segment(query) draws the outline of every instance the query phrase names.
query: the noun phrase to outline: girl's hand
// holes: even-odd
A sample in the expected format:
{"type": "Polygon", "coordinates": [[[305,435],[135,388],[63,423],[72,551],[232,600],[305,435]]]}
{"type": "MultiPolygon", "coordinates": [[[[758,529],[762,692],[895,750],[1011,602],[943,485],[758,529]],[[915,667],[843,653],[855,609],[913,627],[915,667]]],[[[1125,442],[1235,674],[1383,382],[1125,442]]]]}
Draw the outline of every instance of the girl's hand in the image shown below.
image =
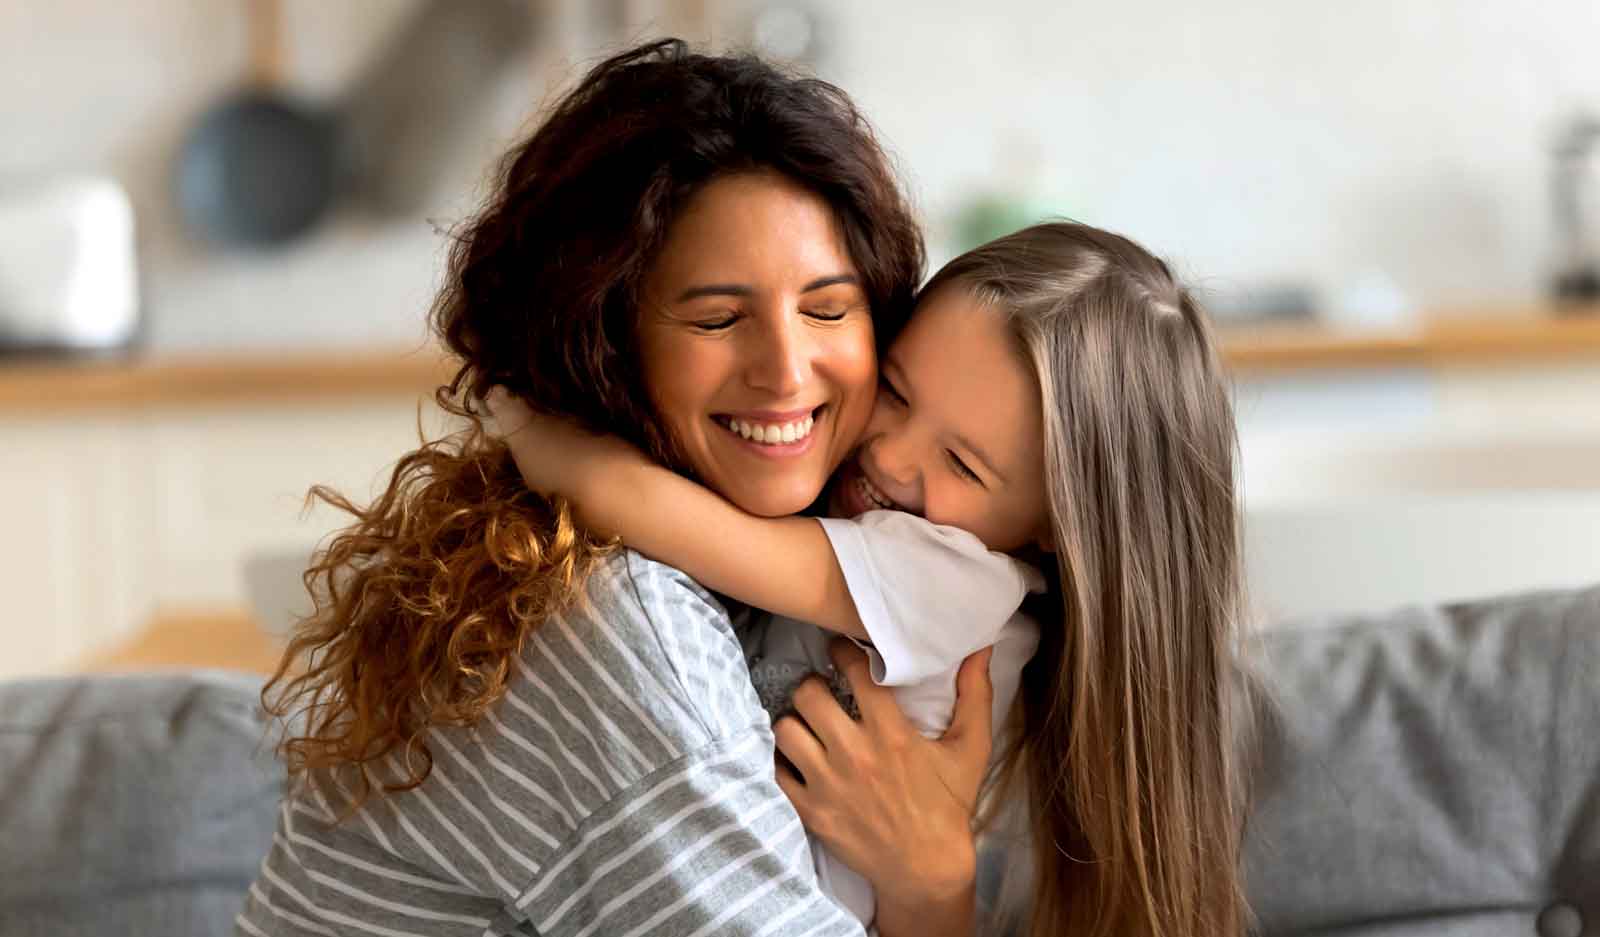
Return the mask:
{"type": "Polygon", "coordinates": [[[529,489],[544,495],[558,495],[582,501],[585,486],[603,484],[608,475],[650,463],[640,451],[619,438],[589,433],[568,420],[535,412],[520,399],[497,387],[490,392],[484,402],[489,409],[490,419],[485,421],[486,430],[506,442],[529,489]]]}
{"type": "Polygon", "coordinates": [[[958,701],[950,727],[939,741],[924,739],[902,714],[890,691],[872,682],[865,653],[847,641],[836,640],[830,649],[836,665],[849,679],[862,715],[858,724],[843,711],[820,678],[809,679],[795,692],[794,705],[802,718],[784,717],[775,724],[776,744],[796,770],[778,766],[778,782],[809,829],[840,859],[872,882],[878,901],[878,927],[882,933],[973,933],[976,852],[972,822],[990,751],[993,689],[988,674],[989,648],[968,657],[958,676],[958,701]]]}

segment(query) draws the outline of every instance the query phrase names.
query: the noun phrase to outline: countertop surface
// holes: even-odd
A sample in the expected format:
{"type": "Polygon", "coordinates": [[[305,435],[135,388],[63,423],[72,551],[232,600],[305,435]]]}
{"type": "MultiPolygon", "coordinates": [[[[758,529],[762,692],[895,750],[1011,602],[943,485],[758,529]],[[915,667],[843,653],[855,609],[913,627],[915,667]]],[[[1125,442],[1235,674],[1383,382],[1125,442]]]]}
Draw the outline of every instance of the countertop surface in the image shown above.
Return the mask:
{"type": "MultiPolygon", "coordinates": [[[[0,361],[0,412],[35,414],[87,408],[113,410],[245,402],[267,403],[343,396],[428,394],[453,376],[454,366],[438,348],[360,352],[301,351],[165,354],[92,359],[0,361]]],[[[1223,333],[1224,354],[1231,368],[1241,377],[1298,371],[1399,367],[1471,367],[1600,357],[1600,306],[1560,316],[1535,308],[1480,315],[1429,317],[1421,327],[1402,331],[1341,331],[1314,324],[1288,324],[1230,329],[1223,333]]]]}

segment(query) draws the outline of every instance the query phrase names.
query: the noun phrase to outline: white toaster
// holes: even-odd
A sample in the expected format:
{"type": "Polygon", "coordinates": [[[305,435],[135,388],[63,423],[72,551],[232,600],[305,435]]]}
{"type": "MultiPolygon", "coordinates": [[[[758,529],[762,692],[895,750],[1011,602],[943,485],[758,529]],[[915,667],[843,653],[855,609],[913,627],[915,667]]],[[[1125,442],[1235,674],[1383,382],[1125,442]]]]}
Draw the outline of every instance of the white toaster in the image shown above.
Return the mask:
{"type": "Polygon", "coordinates": [[[22,184],[0,185],[0,350],[101,350],[121,347],[133,341],[139,326],[138,285],[133,208],[124,189],[112,180],[94,177],[40,179],[22,184]]]}

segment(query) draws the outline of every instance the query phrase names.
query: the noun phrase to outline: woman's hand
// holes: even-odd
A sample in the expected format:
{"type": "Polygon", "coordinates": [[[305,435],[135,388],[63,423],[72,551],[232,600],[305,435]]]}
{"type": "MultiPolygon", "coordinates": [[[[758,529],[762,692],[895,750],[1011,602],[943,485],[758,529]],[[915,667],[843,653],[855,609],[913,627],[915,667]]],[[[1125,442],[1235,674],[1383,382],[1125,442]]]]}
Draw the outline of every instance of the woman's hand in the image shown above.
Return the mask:
{"type": "Polygon", "coordinates": [[[830,650],[836,665],[849,679],[862,715],[858,724],[843,711],[820,678],[809,679],[795,692],[794,705],[802,718],[784,717],[775,724],[777,746],[796,770],[779,765],[778,782],[808,828],[833,854],[872,882],[878,899],[878,929],[885,935],[904,933],[934,934],[942,926],[954,934],[972,934],[976,851],[971,825],[990,753],[992,688],[988,673],[989,649],[969,656],[958,675],[958,699],[953,719],[941,740],[924,739],[902,714],[890,691],[872,682],[865,653],[848,641],[836,640],[830,650]]]}

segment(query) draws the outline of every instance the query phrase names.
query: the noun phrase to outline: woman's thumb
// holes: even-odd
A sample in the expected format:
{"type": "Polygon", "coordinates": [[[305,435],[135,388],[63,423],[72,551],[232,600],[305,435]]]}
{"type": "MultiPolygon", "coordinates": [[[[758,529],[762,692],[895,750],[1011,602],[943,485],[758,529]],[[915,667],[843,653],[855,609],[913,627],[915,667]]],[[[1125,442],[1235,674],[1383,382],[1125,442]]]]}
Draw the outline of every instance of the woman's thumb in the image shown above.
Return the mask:
{"type": "Polygon", "coordinates": [[[967,657],[957,674],[957,698],[952,720],[944,738],[950,740],[974,741],[979,739],[986,747],[992,738],[992,723],[993,684],[990,677],[989,664],[994,648],[987,647],[967,657]]]}

